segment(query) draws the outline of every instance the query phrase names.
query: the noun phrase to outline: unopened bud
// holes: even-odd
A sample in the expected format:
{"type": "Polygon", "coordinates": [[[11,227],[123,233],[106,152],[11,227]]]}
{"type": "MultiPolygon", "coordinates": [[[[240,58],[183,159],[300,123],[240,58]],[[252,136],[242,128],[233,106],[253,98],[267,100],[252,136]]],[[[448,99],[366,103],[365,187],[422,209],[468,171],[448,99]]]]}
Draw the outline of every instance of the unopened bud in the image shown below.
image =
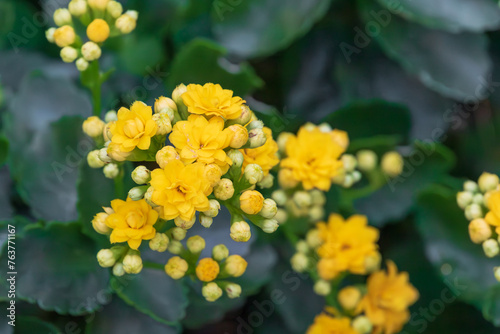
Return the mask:
{"type": "Polygon", "coordinates": [[[130,189],[128,193],[128,198],[129,196],[132,200],[136,201],[140,200],[144,198],[144,195],[147,190],[147,186],[138,186],[130,189]]]}
{"type": "Polygon", "coordinates": [[[246,105],[242,105],[241,108],[241,113],[239,117],[228,121],[229,124],[239,124],[243,125],[247,124],[250,120],[253,114],[249,107],[246,105]]]}
{"type": "Polygon", "coordinates": [[[72,26],[67,25],[63,25],[55,30],[53,35],[54,41],[56,45],[62,48],[63,47],[72,45],[75,41],[76,39],[76,35],[74,30],[72,26]]]}
{"type": "Polygon", "coordinates": [[[103,11],[105,10],[109,1],[110,0],[88,0],[88,3],[89,7],[103,11]]]}
{"type": "Polygon", "coordinates": [[[311,222],[315,222],[323,219],[324,215],[325,215],[325,211],[323,207],[324,206],[314,206],[310,208],[309,209],[308,215],[311,222]]]}
{"type": "Polygon", "coordinates": [[[494,270],[494,275],[496,279],[496,280],[500,282],[500,267],[495,267],[494,270]]]}
{"type": "Polygon", "coordinates": [[[248,132],[249,140],[248,138],[250,148],[256,148],[261,146],[265,144],[267,139],[265,134],[263,130],[258,128],[251,130],[248,132]]]}
{"type": "Polygon", "coordinates": [[[188,264],[185,260],[178,256],[173,256],[175,257],[170,258],[164,268],[167,275],[176,280],[180,279],[184,277],[188,269],[188,264]]]}
{"type": "Polygon", "coordinates": [[[180,84],[174,89],[172,93],[172,97],[173,101],[178,105],[176,106],[183,105],[184,105],[184,103],[182,99],[182,95],[187,91],[187,87],[183,84],[180,84]]]}
{"type": "Polygon", "coordinates": [[[284,206],[286,203],[288,199],[288,198],[285,191],[283,190],[277,190],[273,192],[271,196],[279,206],[284,206]]]}
{"type": "Polygon", "coordinates": [[[479,193],[478,193],[473,196],[472,202],[476,204],[481,205],[485,204],[484,198],[483,194],[479,193]]]}
{"type": "Polygon", "coordinates": [[[497,175],[485,172],[479,177],[478,181],[478,185],[480,190],[484,193],[488,191],[496,189],[499,184],[499,178],[497,175]]]}
{"type": "Polygon", "coordinates": [[[457,202],[458,206],[462,209],[465,209],[468,205],[472,203],[473,197],[474,195],[470,192],[466,191],[462,191],[462,192],[457,193],[457,202]]]}
{"type": "Polygon", "coordinates": [[[87,28],[86,32],[89,39],[89,40],[97,43],[101,43],[105,41],[109,36],[110,34],[110,30],[109,26],[105,20],[97,18],[92,21],[87,27],[87,28]]]}
{"type": "Polygon", "coordinates": [[[199,214],[199,219],[200,223],[203,227],[208,228],[213,224],[213,218],[205,215],[202,213],[199,214]]]}
{"type": "Polygon", "coordinates": [[[277,212],[277,205],[275,201],[269,198],[268,198],[264,200],[262,208],[260,212],[259,213],[262,217],[270,219],[275,217],[275,216],[277,212]]]}
{"type": "Polygon", "coordinates": [[[189,220],[185,220],[179,217],[174,218],[174,222],[176,226],[186,230],[191,228],[194,224],[196,220],[196,216],[194,216],[189,220]]]}
{"type": "Polygon", "coordinates": [[[53,15],[53,17],[54,21],[57,26],[71,25],[72,23],[72,19],[71,14],[69,10],[65,8],[58,8],[60,9],[56,9],[53,15]]]}
{"type": "Polygon", "coordinates": [[[312,199],[309,193],[305,191],[296,191],[293,196],[293,199],[299,208],[306,208],[312,205],[312,199]]]}
{"type": "Polygon", "coordinates": [[[78,56],[78,53],[76,49],[72,47],[67,46],[63,48],[62,48],[60,52],[60,56],[63,61],[64,62],[68,63],[72,63],[78,56]]]}
{"type": "Polygon", "coordinates": [[[309,192],[310,197],[311,195],[311,201],[312,205],[316,205],[321,206],[325,205],[326,201],[326,197],[322,191],[317,189],[315,189],[309,192]]]}
{"type": "Polygon", "coordinates": [[[228,152],[227,155],[231,160],[233,164],[231,165],[237,168],[241,168],[242,165],[244,160],[244,156],[243,155],[240,151],[236,150],[233,149],[228,152]]]}
{"type": "Polygon", "coordinates": [[[318,280],[314,285],[314,287],[313,288],[315,293],[321,296],[326,296],[330,294],[331,290],[331,286],[330,282],[323,280],[318,280]]]}
{"type": "Polygon", "coordinates": [[[155,122],[157,126],[157,130],[156,134],[159,135],[164,135],[169,134],[172,130],[172,126],[171,121],[167,113],[155,113],[152,118],[155,122]]]}
{"type": "Polygon", "coordinates": [[[84,121],[82,125],[83,132],[89,136],[93,138],[96,138],[101,136],[102,135],[105,124],[99,117],[95,116],[91,116],[84,121]]]}
{"type": "Polygon", "coordinates": [[[169,243],[168,248],[167,248],[170,253],[175,254],[179,254],[182,252],[183,248],[182,243],[181,245],[180,241],[175,240],[171,240],[169,243]]]}
{"type": "Polygon", "coordinates": [[[198,235],[196,235],[189,238],[188,237],[187,243],[187,247],[190,252],[195,253],[199,253],[204,249],[206,244],[204,239],[200,236],[198,235]]]}
{"type": "Polygon", "coordinates": [[[113,179],[119,175],[120,170],[117,164],[113,163],[109,163],[103,168],[103,172],[106,178],[113,179]]]}
{"type": "Polygon", "coordinates": [[[108,214],[104,212],[100,212],[95,215],[92,221],[92,225],[95,231],[100,234],[108,234],[111,230],[105,223],[107,216],[108,218],[108,214]]]}
{"type": "Polygon", "coordinates": [[[358,164],[358,168],[362,171],[367,172],[371,171],[376,168],[376,167],[378,163],[378,158],[375,152],[371,150],[361,150],[356,154],[358,164]]]}
{"type": "Polygon", "coordinates": [[[225,259],[229,256],[229,251],[227,247],[223,244],[219,244],[219,245],[214,246],[212,250],[212,257],[217,261],[221,261],[225,259]]]}
{"type": "Polygon", "coordinates": [[[227,200],[233,197],[234,193],[234,188],[233,184],[231,180],[226,178],[222,178],[215,186],[213,192],[215,197],[220,200],[227,200]]]}
{"type": "Polygon", "coordinates": [[[467,181],[465,181],[463,187],[464,185],[464,190],[470,192],[474,193],[478,191],[479,189],[478,184],[476,182],[469,180],[467,181]]]}
{"type": "Polygon", "coordinates": [[[221,168],[216,164],[209,164],[205,166],[203,177],[209,182],[212,187],[216,185],[220,180],[223,173],[222,172],[221,168]]]}
{"type": "Polygon", "coordinates": [[[301,253],[295,253],[290,260],[293,270],[300,273],[304,272],[307,268],[309,264],[309,260],[307,256],[305,254],[301,253]]]}
{"type": "Polygon", "coordinates": [[[247,190],[242,193],[239,198],[240,202],[240,207],[242,211],[250,215],[254,215],[260,212],[263,206],[264,198],[260,192],[253,190],[247,190]]]}
{"type": "Polygon", "coordinates": [[[360,315],[353,319],[352,323],[352,327],[357,333],[362,334],[367,334],[372,333],[373,328],[373,324],[367,316],[360,315]]]}
{"type": "Polygon", "coordinates": [[[216,301],[218,299],[222,296],[223,292],[221,288],[214,282],[211,282],[207,284],[202,288],[202,294],[205,298],[207,301],[212,302],[216,301]]]}
{"type": "Polygon", "coordinates": [[[115,254],[109,249],[101,249],[97,254],[97,259],[99,263],[100,266],[104,268],[111,267],[116,263],[116,261],[115,254]]]}
{"type": "Polygon", "coordinates": [[[106,123],[113,122],[113,121],[117,121],[117,112],[114,110],[110,110],[105,114],[105,118],[104,118],[106,123]]]}
{"type": "Polygon", "coordinates": [[[101,54],[101,49],[95,42],[89,41],[90,42],[86,42],[81,48],[81,51],[84,59],[88,61],[92,61],[100,58],[101,54]]]}
{"type": "Polygon", "coordinates": [[[473,203],[472,203],[465,208],[465,216],[468,220],[472,220],[478,218],[482,218],[483,216],[483,214],[481,206],[477,204],[473,203]]]}
{"type": "Polygon", "coordinates": [[[137,254],[127,254],[123,259],[122,264],[123,262],[123,268],[126,273],[131,274],[137,274],[141,272],[143,267],[143,265],[141,257],[137,254]]]}
{"type": "Polygon", "coordinates": [[[170,241],[167,235],[163,233],[156,233],[154,237],[149,242],[149,246],[151,250],[159,252],[165,252],[167,249],[170,241]]]}
{"type": "Polygon", "coordinates": [[[482,245],[485,255],[490,258],[494,257],[499,254],[500,249],[499,248],[499,244],[497,240],[493,239],[489,239],[485,241],[484,241],[482,245]]]}
{"type": "Polygon", "coordinates": [[[176,150],[173,146],[165,146],[157,152],[155,157],[157,162],[160,167],[161,168],[165,168],[166,165],[171,161],[180,159],[179,155],[176,150]]]}
{"type": "Polygon", "coordinates": [[[322,241],[319,236],[319,232],[317,229],[313,229],[309,231],[308,231],[306,235],[306,241],[310,248],[315,249],[321,245],[322,243],[322,241]]]}
{"type": "Polygon", "coordinates": [[[231,283],[226,285],[225,290],[228,297],[232,299],[240,297],[242,290],[241,286],[239,284],[233,283],[231,283]]]}
{"type": "Polygon", "coordinates": [[[280,133],[277,139],[277,143],[279,148],[279,151],[283,153],[286,151],[286,145],[289,139],[295,136],[291,133],[287,132],[283,132],[281,133],[280,133]]]}
{"type": "Polygon", "coordinates": [[[103,148],[99,150],[98,151],[98,156],[101,161],[108,163],[112,161],[112,160],[109,156],[107,150],[107,148],[103,148]]]}
{"type": "Polygon", "coordinates": [[[155,100],[154,109],[155,113],[159,113],[163,112],[167,113],[167,116],[168,114],[172,122],[174,118],[174,114],[177,110],[177,105],[172,99],[162,96],[155,100]]]}
{"type": "Polygon", "coordinates": [[[287,221],[288,217],[288,215],[286,211],[282,209],[278,209],[276,214],[274,218],[275,219],[277,220],[280,225],[285,223],[287,221]]]}
{"type": "Polygon", "coordinates": [[[134,169],[131,175],[132,178],[135,183],[140,185],[148,183],[151,179],[151,174],[149,170],[144,166],[140,165],[134,169]]]}
{"type": "Polygon", "coordinates": [[[209,210],[203,212],[204,215],[208,217],[215,217],[218,215],[220,208],[220,203],[216,200],[212,199],[208,201],[210,206],[209,210]]]}
{"type": "Polygon", "coordinates": [[[364,261],[365,269],[367,273],[371,273],[376,271],[380,269],[381,261],[382,259],[380,253],[377,252],[373,254],[366,257],[364,261]]]}
{"type": "Polygon", "coordinates": [[[275,219],[266,219],[262,224],[261,229],[262,227],[263,232],[268,233],[268,234],[273,233],[278,229],[279,225],[277,220],[275,219]]]}
{"type": "Polygon", "coordinates": [[[267,189],[272,187],[274,183],[274,177],[273,175],[269,173],[270,174],[265,175],[262,180],[257,183],[258,186],[263,189],[267,189]]]}
{"type": "Polygon", "coordinates": [[[109,13],[111,17],[115,19],[119,17],[122,13],[123,12],[123,8],[121,4],[117,1],[109,1],[107,4],[106,9],[107,13],[109,13]]]}
{"type": "Polygon", "coordinates": [[[246,242],[250,239],[251,235],[251,232],[250,227],[248,223],[244,221],[239,221],[231,224],[230,232],[230,236],[234,241],[241,242],[246,242]]]}
{"type": "Polygon", "coordinates": [[[105,164],[99,157],[99,150],[94,150],[90,152],[89,152],[87,156],[87,160],[88,164],[91,168],[102,168],[105,164]]]}
{"type": "Polygon", "coordinates": [[[186,237],[187,231],[184,229],[177,227],[175,227],[171,229],[172,237],[176,240],[180,241],[184,239],[186,237]]]}
{"type": "Polygon", "coordinates": [[[307,242],[305,240],[301,240],[296,243],[295,247],[297,251],[297,252],[307,254],[309,251],[310,250],[308,244],[307,246],[307,242]]]}
{"type": "Polygon", "coordinates": [[[391,177],[395,177],[401,174],[401,173],[403,169],[404,163],[403,159],[399,153],[395,151],[391,151],[393,152],[388,152],[383,155],[381,162],[381,167],[384,173],[391,177]]]}
{"type": "Polygon", "coordinates": [[[46,38],[50,43],[54,43],[54,34],[56,30],[57,29],[53,27],[48,29],[47,29],[45,33],[46,38]]]}
{"type": "Polygon", "coordinates": [[[89,64],[84,58],[80,57],[81,58],[78,58],[75,64],[79,72],[80,71],[84,71],[88,69],[89,64]]]}
{"type": "Polygon", "coordinates": [[[357,161],[355,157],[353,155],[349,154],[344,154],[341,159],[344,167],[344,170],[348,172],[352,172],[357,166],[357,161]]]}
{"type": "Polygon", "coordinates": [[[125,274],[125,270],[123,268],[123,264],[121,262],[114,264],[112,271],[114,276],[120,277],[124,275],[125,274]]]}
{"type": "Polygon", "coordinates": [[[232,255],[228,257],[227,256],[225,263],[224,269],[227,274],[234,277],[239,277],[243,275],[246,270],[247,266],[247,261],[243,259],[240,255],[232,255]]]}
{"type": "Polygon", "coordinates": [[[248,164],[245,168],[244,173],[245,177],[249,182],[252,185],[257,183],[261,181],[264,176],[264,174],[261,166],[257,164],[248,164]]]}
{"type": "Polygon", "coordinates": [[[359,303],[362,297],[361,293],[359,289],[353,286],[347,286],[340,290],[338,294],[338,300],[341,306],[346,310],[350,311],[355,309],[359,303]]]}
{"type": "Polygon", "coordinates": [[[475,243],[478,244],[483,242],[491,237],[492,233],[490,225],[483,219],[482,218],[478,218],[473,220],[469,223],[469,227],[468,227],[470,239],[475,243]]]}

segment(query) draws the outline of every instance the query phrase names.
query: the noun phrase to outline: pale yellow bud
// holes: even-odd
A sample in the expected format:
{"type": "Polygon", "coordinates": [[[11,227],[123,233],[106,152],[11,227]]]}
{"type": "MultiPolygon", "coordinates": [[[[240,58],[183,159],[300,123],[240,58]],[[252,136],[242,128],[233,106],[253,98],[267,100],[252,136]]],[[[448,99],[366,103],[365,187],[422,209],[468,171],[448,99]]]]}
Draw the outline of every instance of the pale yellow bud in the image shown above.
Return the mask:
{"type": "Polygon", "coordinates": [[[484,198],[483,194],[479,193],[478,193],[473,196],[472,202],[476,204],[481,205],[485,204],[484,198]]]}
{"type": "Polygon", "coordinates": [[[266,189],[267,189],[272,187],[274,183],[274,177],[273,175],[269,173],[262,178],[263,179],[256,184],[261,188],[266,189]]]}
{"type": "Polygon", "coordinates": [[[189,267],[187,262],[179,256],[171,257],[165,266],[165,273],[173,279],[176,280],[180,279],[184,277],[189,267]]]}
{"type": "Polygon", "coordinates": [[[215,186],[213,192],[215,197],[220,200],[227,200],[231,198],[234,194],[234,188],[233,184],[231,180],[226,178],[222,178],[215,186]]]}
{"type": "Polygon", "coordinates": [[[56,30],[57,29],[53,27],[48,29],[47,29],[45,33],[46,38],[50,43],[54,43],[54,34],[56,30]]]}
{"type": "Polygon", "coordinates": [[[61,26],[68,25],[72,24],[72,19],[71,14],[69,10],[65,8],[60,8],[54,11],[53,17],[54,21],[57,26],[61,26]]]}
{"type": "Polygon", "coordinates": [[[82,125],[83,132],[89,136],[93,138],[96,138],[101,136],[102,135],[105,124],[99,117],[95,116],[91,116],[84,121],[82,125]]]}
{"type": "Polygon", "coordinates": [[[382,259],[381,254],[377,252],[367,257],[366,257],[364,261],[365,269],[367,273],[378,271],[380,268],[381,263],[382,259]]]}
{"type": "Polygon", "coordinates": [[[311,201],[313,205],[315,205],[322,206],[326,204],[326,197],[322,191],[317,189],[316,189],[309,191],[309,195],[311,196],[311,201]]]}
{"type": "Polygon", "coordinates": [[[278,229],[279,225],[277,220],[275,219],[266,219],[262,224],[261,229],[262,227],[263,232],[268,233],[268,234],[273,233],[278,229]]]}
{"type": "Polygon", "coordinates": [[[115,254],[114,254],[112,250],[108,249],[101,249],[97,254],[97,259],[100,266],[104,268],[113,267],[116,262],[115,254]]]}
{"type": "Polygon", "coordinates": [[[361,293],[359,289],[353,286],[347,286],[340,290],[338,294],[338,300],[340,304],[344,309],[349,311],[355,309],[359,303],[362,297],[361,293]]]}
{"type": "Polygon", "coordinates": [[[179,241],[183,240],[186,236],[187,232],[186,230],[178,227],[171,228],[172,236],[175,240],[179,241]]]}
{"type": "Polygon", "coordinates": [[[105,10],[109,1],[110,0],[88,0],[88,3],[89,7],[103,11],[105,10]]]}
{"type": "Polygon", "coordinates": [[[163,233],[156,233],[154,237],[149,242],[149,246],[151,250],[159,252],[165,252],[167,249],[170,241],[167,235],[163,233]]]}
{"type": "Polygon", "coordinates": [[[261,146],[265,144],[267,139],[267,138],[264,132],[261,128],[257,128],[250,130],[248,133],[248,139],[250,148],[256,148],[261,146]]]}
{"type": "Polygon", "coordinates": [[[182,252],[183,248],[182,243],[181,245],[180,241],[175,240],[171,240],[169,243],[168,247],[168,251],[173,254],[179,254],[182,252]]]}
{"type": "Polygon", "coordinates": [[[187,243],[187,247],[190,252],[195,253],[199,253],[204,249],[206,244],[204,239],[200,236],[198,235],[196,235],[189,238],[188,237],[187,243]]]}
{"type": "Polygon", "coordinates": [[[209,182],[212,187],[216,185],[220,180],[222,175],[222,171],[220,167],[218,165],[214,164],[209,164],[205,166],[204,173],[204,178],[209,182]]]}
{"type": "Polygon", "coordinates": [[[477,204],[473,203],[472,203],[465,208],[465,216],[468,220],[472,220],[478,218],[482,218],[483,216],[483,212],[481,206],[477,204]]]}
{"type": "Polygon", "coordinates": [[[260,192],[253,190],[247,190],[242,193],[239,198],[240,202],[240,207],[242,211],[250,215],[254,215],[260,212],[263,206],[264,198],[260,192]]]}
{"type": "Polygon", "coordinates": [[[481,218],[476,218],[469,223],[469,234],[470,238],[474,243],[478,244],[483,242],[491,237],[492,233],[490,225],[483,219],[481,218]]]}
{"type": "Polygon", "coordinates": [[[112,161],[112,160],[109,156],[106,148],[101,148],[103,149],[98,150],[98,155],[99,159],[106,163],[108,163],[112,161]]]}
{"type": "Polygon", "coordinates": [[[116,263],[113,267],[112,271],[114,276],[120,277],[124,275],[125,273],[124,269],[123,268],[123,264],[121,263],[116,263]]]}
{"type": "Polygon", "coordinates": [[[323,280],[318,280],[314,285],[314,287],[313,288],[315,293],[321,296],[326,296],[330,294],[331,290],[331,283],[327,281],[323,280]]]}
{"type": "Polygon", "coordinates": [[[231,160],[233,164],[232,165],[232,166],[240,169],[244,161],[244,157],[242,153],[240,151],[236,150],[233,149],[228,152],[227,155],[231,160]]]}
{"type": "Polygon", "coordinates": [[[165,146],[156,153],[156,161],[160,167],[161,168],[165,168],[165,167],[168,163],[169,162],[173,160],[180,159],[179,155],[173,146],[165,146]]]}
{"type": "Polygon", "coordinates": [[[76,63],[75,63],[78,70],[79,71],[85,71],[88,67],[89,63],[83,58],[81,57],[77,59],[76,63]]]}
{"type": "Polygon", "coordinates": [[[200,223],[203,227],[208,228],[212,225],[213,221],[213,218],[205,215],[202,213],[199,214],[199,219],[200,223]]]}
{"type": "Polygon", "coordinates": [[[118,18],[115,23],[116,28],[123,34],[127,34],[134,30],[137,24],[136,20],[129,15],[128,14],[124,14],[119,17],[118,18]]]}
{"type": "Polygon", "coordinates": [[[207,301],[212,302],[216,301],[218,299],[222,296],[223,292],[221,288],[214,282],[211,282],[207,284],[202,288],[202,294],[205,298],[207,301]]]}
{"type": "Polygon", "coordinates": [[[126,273],[131,274],[137,274],[141,272],[143,267],[143,265],[142,260],[140,256],[136,254],[127,254],[123,259],[122,264],[123,262],[123,268],[126,273]]]}
{"type": "Polygon", "coordinates": [[[151,173],[145,166],[141,165],[137,167],[136,167],[131,174],[132,179],[135,183],[140,185],[148,183],[151,179],[151,173]]]}
{"type": "Polygon", "coordinates": [[[144,198],[144,195],[147,190],[147,186],[138,186],[130,189],[128,193],[128,198],[129,196],[132,200],[136,201],[140,200],[144,198]]]}
{"type": "Polygon", "coordinates": [[[296,243],[295,247],[297,251],[297,252],[307,254],[309,251],[310,250],[308,244],[307,246],[307,242],[305,240],[301,240],[296,243]]]}
{"type": "Polygon", "coordinates": [[[107,4],[106,9],[107,13],[109,13],[111,17],[115,19],[119,17],[122,14],[123,10],[122,4],[116,1],[109,1],[107,4]]]}
{"type": "Polygon", "coordinates": [[[324,215],[325,215],[325,211],[323,207],[324,206],[314,206],[309,208],[308,216],[311,222],[315,222],[323,219],[324,215]]]}
{"type": "Polygon", "coordinates": [[[87,161],[88,165],[92,168],[102,168],[105,164],[99,157],[99,150],[92,150],[94,151],[90,151],[87,156],[87,161]]]}
{"type": "Polygon", "coordinates": [[[53,35],[54,41],[56,45],[62,48],[62,47],[69,46],[75,42],[76,36],[74,29],[70,26],[68,25],[64,25],[55,30],[53,35]]]}
{"type": "Polygon", "coordinates": [[[72,0],[68,5],[69,12],[74,16],[78,17],[86,13],[87,11],[87,2],[84,0],[72,0]]]}
{"type": "Polygon", "coordinates": [[[211,199],[209,201],[210,209],[202,213],[208,217],[215,217],[218,215],[220,208],[220,204],[217,200],[211,199]]]}
{"type": "Polygon", "coordinates": [[[144,195],[144,198],[149,205],[154,208],[157,207],[159,206],[152,201],[152,196],[154,192],[154,189],[151,185],[146,191],[144,195]]]}
{"type": "Polygon", "coordinates": [[[375,152],[370,150],[361,150],[357,153],[356,157],[357,155],[358,168],[362,171],[368,172],[371,171],[376,168],[376,167],[378,163],[378,158],[375,152]]]}
{"type": "Polygon", "coordinates": [[[178,105],[184,105],[184,103],[181,97],[187,90],[187,88],[184,84],[180,84],[173,90],[172,94],[172,98],[174,102],[178,105]]]}
{"type": "Polygon", "coordinates": [[[494,275],[496,279],[496,280],[500,282],[500,267],[495,267],[494,270],[494,275]]]}
{"type": "Polygon", "coordinates": [[[226,285],[225,290],[229,298],[232,299],[240,297],[242,290],[241,286],[239,284],[233,283],[231,283],[226,285]]]}
{"type": "Polygon", "coordinates": [[[271,196],[279,206],[284,206],[286,203],[288,199],[288,198],[285,191],[283,190],[277,190],[273,192],[271,196]]]}
{"type": "Polygon", "coordinates": [[[291,261],[291,265],[294,271],[301,273],[305,271],[308,267],[309,263],[309,259],[305,254],[301,253],[295,253],[292,257],[290,261],[291,261]]]}
{"type": "Polygon", "coordinates": [[[269,198],[268,198],[264,200],[262,208],[260,212],[259,213],[262,217],[270,219],[275,217],[275,216],[277,212],[277,205],[275,201],[269,198]]]}
{"type": "Polygon", "coordinates": [[[264,123],[260,120],[257,119],[252,121],[246,126],[248,130],[259,129],[263,129],[264,125],[264,123]]]}
{"type": "Polygon", "coordinates": [[[114,110],[109,110],[105,115],[105,122],[107,123],[117,121],[117,112],[114,110]]]}
{"type": "Polygon", "coordinates": [[[95,231],[100,234],[109,234],[110,231],[111,233],[111,229],[106,225],[105,221],[108,216],[108,214],[104,212],[100,212],[95,215],[92,221],[92,225],[95,231]]]}
{"type": "Polygon", "coordinates": [[[350,172],[354,171],[354,170],[357,166],[357,161],[355,157],[353,155],[349,154],[344,154],[341,158],[344,168],[345,171],[350,172]]]}
{"type": "Polygon", "coordinates": [[[305,208],[311,206],[312,202],[312,199],[309,193],[305,191],[296,191],[293,196],[293,199],[299,208],[305,208]]]}
{"type": "Polygon", "coordinates": [[[485,255],[490,258],[494,257],[499,254],[499,252],[500,250],[498,241],[494,239],[489,239],[485,241],[484,241],[482,245],[485,255]]]}
{"type": "Polygon", "coordinates": [[[462,209],[465,209],[468,205],[472,203],[473,197],[474,196],[473,193],[467,191],[457,192],[457,202],[458,206],[462,209]]]}
{"type": "Polygon", "coordinates": [[[478,181],[478,185],[480,190],[484,193],[488,191],[496,189],[499,184],[499,178],[497,175],[485,172],[479,177],[478,181]]]}
{"type": "Polygon", "coordinates": [[[261,166],[257,164],[249,164],[245,167],[244,171],[244,175],[245,177],[249,182],[251,185],[255,184],[261,181],[264,176],[263,170],[261,166]]]}
{"type": "Polygon", "coordinates": [[[479,189],[478,184],[476,182],[469,180],[467,181],[465,181],[463,187],[464,185],[464,190],[469,192],[474,193],[478,191],[479,189]]]}
{"type": "Polygon", "coordinates": [[[191,228],[194,224],[196,220],[196,216],[193,216],[191,219],[186,221],[186,220],[179,218],[181,217],[176,217],[174,220],[174,222],[176,226],[186,230],[191,228]]]}
{"type": "Polygon", "coordinates": [[[81,49],[82,54],[84,59],[88,61],[92,61],[100,58],[101,54],[101,48],[95,43],[91,41],[84,43],[81,49]]]}
{"type": "Polygon", "coordinates": [[[239,124],[230,125],[227,129],[231,131],[232,135],[232,140],[231,138],[230,147],[232,148],[236,148],[236,149],[240,148],[247,143],[249,136],[247,129],[243,126],[239,124]]]}
{"type": "Polygon", "coordinates": [[[239,222],[235,222],[231,225],[230,232],[230,236],[234,241],[241,242],[246,242],[250,239],[251,235],[251,232],[250,227],[248,223],[244,221],[237,221],[239,222]]]}
{"type": "Polygon", "coordinates": [[[239,277],[243,275],[246,270],[247,266],[247,261],[243,259],[240,255],[232,255],[228,257],[227,256],[225,263],[224,269],[227,274],[234,277],[239,277]]]}
{"type": "Polygon", "coordinates": [[[294,188],[300,183],[293,176],[293,172],[289,169],[281,169],[278,174],[278,181],[280,186],[284,189],[289,189],[294,188]]]}
{"type": "Polygon", "coordinates": [[[373,324],[372,323],[368,317],[363,315],[360,315],[353,319],[352,324],[352,328],[357,332],[360,334],[367,334],[372,333],[373,328],[373,324]]]}
{"type": "Polygon", "coordinates": [[[279,151],[283,153],[286,151],[286,145],[289,139],[295,136],[291,133],[287,132],[283,132],[281,133],[280,133],[277,139],[277,143],[279,148],[279,151]]]}
{"type": "Polygon", "coordinates": [[[174,113],[178,110],[176,104],[172,99],[162,96],[155,100],[154,109],[155,113],[166,112],[169,116],[171,121],[173,121],[174,113]]]}
{"type": "Polygon", "coordinates": [[[223,244],[219,244],[219,245],[214,246],[212,250],[212,255],[213,259],[217,261],[221,261],[225,259],[229,256],[229,251],[227,247],[223,244]]]}
{"type": "Polygon", "coordinates": [[[395,151],[391,151],[384,154],[381,161],[381,167],[384,173],[391,177],[395,177],[401,174],[403,170],[404,165],[404,161],[400,154],[399,153],[395,151]]]}
{"type": "Polygon", "coordinates": [[[276,214],[274,218],[275,219],[277,220],[280,225],[285,223],[287,221],[288,217],[288,215],[286,211],[282,209],[278,209],[276,214]]]}
{"type": "Polygon", "coordinates": [[[310,248],[315,249],[321,245],[322,243],[322,241],[319,236],[319,232],[317,229],[313,229],[309,231],[308,231],[306,235],[306,241],[310,248]]]}
{"type": "Polygon", "coordinates": [[[103,172],[106,178],[113,179],[119,175],[120,170],[117,164],[113,163],[109,163],[103,168],[103,172]]]}
{"type": "Polygon", "coordinates": [[[159,135],[164,135],[169,134],[172,130],[172,125],[169,116],[165,113],[161,112],[163,113],[155,113],[152,118],[155,122],[157,126],[157,130],[156,134],[159,135]]]}

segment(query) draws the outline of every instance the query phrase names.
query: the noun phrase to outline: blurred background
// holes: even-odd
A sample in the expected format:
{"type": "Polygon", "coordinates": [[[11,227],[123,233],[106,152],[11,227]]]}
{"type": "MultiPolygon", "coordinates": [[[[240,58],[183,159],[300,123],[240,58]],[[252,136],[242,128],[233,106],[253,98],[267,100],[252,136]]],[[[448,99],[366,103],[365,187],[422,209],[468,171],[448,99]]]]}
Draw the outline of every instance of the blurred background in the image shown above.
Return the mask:
{"type": "MultiPolygon", "coordinates": [[[[295,131],[305,122],[326,122],[349,133],[353,152],[365,147],[381,153],[395,148],[407,157],[403,175],[387,185],[354,202],[356,211],[368,216],[371,223],[380,228],[382,256],[393,259],[401,270],[408,271],[421,296],[403,333],[500,333],[500,286],[491,272],[500,262],[485,258],[480,245],[471,244],[463,212],[456,206],[455,195],[466,178],[476,179],[484,171],[500,173],[500,8],[494,0],[307,0],[138,0],[122,2],[125,8],[139,11],[138,27],[132,34],[107,41],[101,60],[103,70],[116,69],[103,88],[103,109],[112,110],[141,99],[151,106],[157,96],[168,95],[177,84],[215,82],[243,97],[276,134],[282,131],[295,131]]],[[[0,104],[1,126],[0,147],[0,216],[3,225],[15,224],[17,235],[17,324],[14,331],[1,316],[0,333],[261,333],[303,333],[323,307],[323,300],[313,293],[310,280],[291,271],[288,260],[293,251],[279,236],[252,238],[252,243],[232,248],[249,259],[248,274],[241,281],[247,296],[236,300],[223,299],[211,305],[191,290],[174,283],[162,273],[145,270],[138,280],[120,281],[98,266],[94,256],[101,242],[88,225],[93,216],[113,195],[112,182],[85,165],[85,155],[93,146],[81,131],[82,120],[91,115],[90,93],[80,84],[75,66],[61,62],[58,47],[47,42],[44,31],[53,25],[53,11],[68,4],[63,0],[0,0],[0,104]],[[56,221],[52,228],[34,233],[23,227],[56,221]],[[282,303],[269,303],[276,290],[283,292],[282,303]]],[[[6,312],[6,249],[2,253],[1,311],[6,312]]],[[[227,234],[213,232],[206,243],[232,243],[227,234]]],[[[330,213],[337,210],[338,189],[328,194],[330,213]]]]}

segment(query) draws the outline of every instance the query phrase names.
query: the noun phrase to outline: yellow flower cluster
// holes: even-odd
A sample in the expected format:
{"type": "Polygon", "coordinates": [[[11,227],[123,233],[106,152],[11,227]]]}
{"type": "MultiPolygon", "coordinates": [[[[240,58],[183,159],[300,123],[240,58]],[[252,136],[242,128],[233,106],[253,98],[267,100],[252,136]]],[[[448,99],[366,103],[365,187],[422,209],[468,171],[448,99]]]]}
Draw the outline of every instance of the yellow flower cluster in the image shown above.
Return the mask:
{"type": "Polygon", "coordinates": [[[264,145],[256,148],[247,148],[241,150],[244,158],[242,167],[243,169],[250,164],[255,164],[260,165],[264,173],[264,176],[268,175],[270,171],[274,166],[278,165],[280,161],[278,155],[278,144],[273,140],[272,133],[271,129],[264,127],[263,130],[266,137],[266,141],[264,145]]]}
{"type": "Polygon", "coordinates": [[[352,328],[350,319],[346,317],[335,317],[325,313],[323,313],[315,317],[314,322],[308,329],[306,333],[309,334],[360,334],[352,328]]]}

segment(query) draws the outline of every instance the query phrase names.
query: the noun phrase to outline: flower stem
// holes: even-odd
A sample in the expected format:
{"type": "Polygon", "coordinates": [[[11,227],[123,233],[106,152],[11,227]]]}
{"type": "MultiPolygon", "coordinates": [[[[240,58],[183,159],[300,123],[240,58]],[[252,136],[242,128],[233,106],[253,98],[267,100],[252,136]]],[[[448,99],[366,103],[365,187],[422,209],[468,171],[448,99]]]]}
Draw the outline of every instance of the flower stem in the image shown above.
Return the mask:
{"type": "Polygon", "coordinates": [[[124,172],[122,168],[120,172],[114,179],[115,194],[117,198],[121,198],[124,197],[124,191],[125,193],[123,178],[124,180],[124,172]]]}

